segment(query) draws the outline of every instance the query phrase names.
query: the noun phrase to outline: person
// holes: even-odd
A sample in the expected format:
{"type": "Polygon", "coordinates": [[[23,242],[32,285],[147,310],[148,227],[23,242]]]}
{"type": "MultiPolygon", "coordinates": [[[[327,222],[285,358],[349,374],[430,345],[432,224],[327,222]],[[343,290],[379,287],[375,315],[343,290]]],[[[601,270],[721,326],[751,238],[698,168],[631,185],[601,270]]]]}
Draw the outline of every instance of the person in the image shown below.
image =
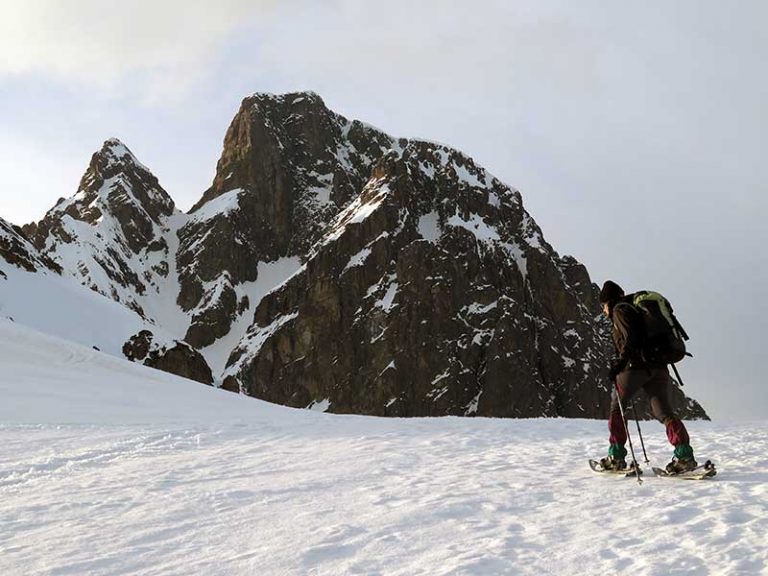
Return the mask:
{"type": "Polygon", "coordinates": [[[669,473],[679,473],[694,469],[697,465],[686,427],[673,411],[669,399],[670,376],[666,365],[644,361],[643,348],[644,330],[642,314],[632,303],[633,295],[625,296],[623,288],[609,279],[603,285],[599,298],[604,314],[612,320],[613,329],[612,336],[617,356],[609,371],[613,389],[608,425],[609,429],[609,444],[608,456],[600,461],[603,469],[626,469],[626,449],[627,433],[621,411],[636,394],[642,389],[648,397],[653,415],[665,425],[668,440],[674,447],[673,460],[666,466],[669,473]]]}

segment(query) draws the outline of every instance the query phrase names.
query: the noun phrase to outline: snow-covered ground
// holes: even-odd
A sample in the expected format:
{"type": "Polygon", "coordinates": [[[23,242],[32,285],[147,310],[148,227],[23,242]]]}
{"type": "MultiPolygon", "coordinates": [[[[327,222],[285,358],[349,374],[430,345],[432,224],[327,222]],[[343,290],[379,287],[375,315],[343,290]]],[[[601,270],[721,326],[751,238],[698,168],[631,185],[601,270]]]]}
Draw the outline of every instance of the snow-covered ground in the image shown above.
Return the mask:
{"type": "MultiPolygon", "coordinates": [[[[417,419],[405,420],[333,415],[282,408],[177,378],[0,319],[0,575],[56,574],[399,575],[588,574],[768,574],[768,428],[764,422],[746,424],[694,423],[690,426],[698,453],[716,460],[721,473],[712,481],[693,482],[648,478],[641,486],[631,479],[597,476],[588,470],[586,458],[604,453],[605,423],[567,420],[417,419]]],[[[646,444],[654,463],[663,464],[670,456],[660,424],[645,423],[646,444]]]]}
{"type": "MultiPolygon", "coordinates": [[[[89,348],[95,346],[103,352],[122,358],[122,346],[129,337],[143,329],[149,329],[168,339],[168,335],[145,321],[136,313],[115,301],[84,287],[76,279],[43,270],[33,273],[11,266],[2,266],[4,277],[0,277],[0,320],[12,319],[19,324],[81,344],[89,348]]],[[[5,367],[0,363],[0,373],[5,367]]]]}

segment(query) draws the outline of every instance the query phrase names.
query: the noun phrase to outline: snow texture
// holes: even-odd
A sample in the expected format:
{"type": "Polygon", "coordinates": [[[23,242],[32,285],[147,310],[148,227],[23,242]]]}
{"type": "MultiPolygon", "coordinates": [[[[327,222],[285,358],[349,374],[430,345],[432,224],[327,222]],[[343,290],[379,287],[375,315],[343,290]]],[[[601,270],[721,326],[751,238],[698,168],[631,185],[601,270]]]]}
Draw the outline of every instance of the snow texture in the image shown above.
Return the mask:
{"type": "Polygon", "coordinates": [[[418,224],[418,231],[422,238],[430,242],[435,243],[440,239],[442,232],[439,225],[439,218],[436,211],[432,211],[420,217],[418,224]]]}
{"type": "Polygon", "coordinates": [[[205,203],[197,210],[190,215],[189,221],[199,223],[215,218],[225,217],[231,212],[239,209],[239,204],[240,194],[244,191],[238,188],[229,191],[205,203]]]}
{"type": "MultiPolygon", "coordinates": [[[[641,486],[633,479],[597,476],[588,469],[586,459],[605,453],[605,422],[570,420],[516,420],[469,418],[394,419],[333,415],[271,405],[144,368],[0,319],[0,574],[179,575],[339,575],[343,574],[438,575],[729,574],[765,574],[768,569],[768,510],[768,438],[766,422],[727,424],[696,421],[689,426],[699,456],[716,459],[720,472],[712,481],[686,482],[648,477],[641,486]]],[[[644,424],[645,443],[654,465],[663,464],[670,454],[660,424],[644,424]]]]}
{"type": "Polygon", "coordinates": [[[157,327],[147,323],[137,314],[113,300],[85,288],[74,279],[43,271],[32,273],[10,266],[2,266],[7,278],[0,277],[0,319],[12,319],[17,323],[90,347],[95,346],[104,352],[122,357],[121,347],[129,337],[143,329],[148,329],[159,334],[163,334],[157,327]]]}
{"type": "Polygon", "coordinates": [[[352,256],[340,274],[343,274],[349,269],[362,265],[371,253],[371,249],[367,247],[356,254],[352,256]]]}
{"type": "Polygon", "coordinates": [[[464,228],[474,234],[479,242],[487,242],[500,241],[501,239],[497,231],[485,222],[482,217],[476,214],[471,214],[467,221],[457,213],[447,220],[447,224],[451,226],[464,228]]]}
{"type": "Polygon", "coordinates": [[[376,211],[391,191],[388,184],[381,179],[372,179],[367,183],[365,188],[361,194],[343,210],[336,217],[329,227],[329,231],[324,239],[322,243],[326,244],[336,240],[341,237],[348,224],[359,224],[376,211]]]}

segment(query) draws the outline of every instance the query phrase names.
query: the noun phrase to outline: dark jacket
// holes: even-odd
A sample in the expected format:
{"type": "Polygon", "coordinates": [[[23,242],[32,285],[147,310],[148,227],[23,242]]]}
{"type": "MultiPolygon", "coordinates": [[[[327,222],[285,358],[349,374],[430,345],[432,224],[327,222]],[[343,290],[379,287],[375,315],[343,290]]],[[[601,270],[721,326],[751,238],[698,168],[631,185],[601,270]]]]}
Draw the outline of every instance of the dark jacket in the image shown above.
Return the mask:
{"type": "Polygon", "coordinates": [[[613,326],[613,341],[619,361],[625,367],[640,368],[651,367],[644,361],[642,350],[645,329],[641,313],[631,303],[634,296],[630,295],[625,297],[612,308],[611,315],[613,326]]]}

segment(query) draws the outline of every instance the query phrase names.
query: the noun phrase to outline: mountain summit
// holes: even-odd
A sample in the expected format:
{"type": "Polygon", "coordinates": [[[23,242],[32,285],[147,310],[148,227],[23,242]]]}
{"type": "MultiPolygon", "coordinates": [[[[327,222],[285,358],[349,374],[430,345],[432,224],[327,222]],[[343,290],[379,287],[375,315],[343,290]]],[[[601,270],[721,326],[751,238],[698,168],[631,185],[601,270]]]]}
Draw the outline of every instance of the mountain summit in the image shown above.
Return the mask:
{"type": "Polygon", "coordinates": [[[179,230],[180,246],[178,260],[181,288],[178,303],[194,316],[186,339],[197,346],[206,346],[227,333],[239,314],[238,309],[246,294],[236,294],[236,285],[259,280],[257,262],[273,263],[285,258],[304,259],[331,221],[362,189],[374,164],[393,144],[392,137],[356,121],[350,121],[328,109],[315,93],[295,93],[283,95],[256,94],[244,99],[226,134],[214,182],[190,212],[190,220],[179,230]]]}
{"type": "Polygon", "coordinates": [[[153,174],[118,140],[113,138],[106,141],[100,150],[94,154],[75,194],[70,198],[60,200],[39,223],[26,226],[25,231],[41,251],[90,288],[124,304],[144,316],[141,298],[168,273],[168,248],[164,236],[167,218],[175,212],[174,203],[153,174]]]}

